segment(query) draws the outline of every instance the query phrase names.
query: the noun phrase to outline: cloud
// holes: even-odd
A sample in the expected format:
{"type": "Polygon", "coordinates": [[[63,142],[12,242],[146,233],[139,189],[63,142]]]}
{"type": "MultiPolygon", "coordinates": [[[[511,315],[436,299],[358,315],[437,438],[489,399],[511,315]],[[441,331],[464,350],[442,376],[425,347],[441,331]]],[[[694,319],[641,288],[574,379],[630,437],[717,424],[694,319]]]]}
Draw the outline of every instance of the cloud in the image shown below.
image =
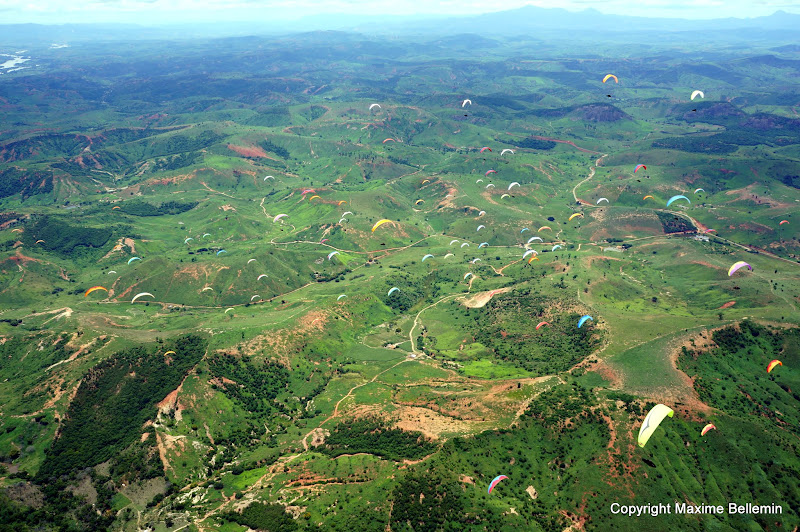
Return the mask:
{"type": "MultiPolygon", "coordinates": [[[[297,18],[307,15],[334,13],[359,15],[390,14],[403,15],[446,14],[475,15],[486,12],[514,9],[528,5],[550,8],[554,6],[552,0],[506,0],[502,3],[488,3],[483,0],[431,0],[423,2],[416,0],[394,0],[390,2],[376,2],[372,0],[92,0],[85,1],[41,0],[22,2],[15,0],[0,0],[0,11],[4,11],[3,22],[43,22],[48,23],[91,22],[120,22],[159,23],[228,20],[254,21],[281,18],[297,18]]],[[[800,10],[800,5],[781,0],[562,0],[557,6],[572,11],[578,11],[589,8],[608,14],[686,18],[751,17],[769,15],[779,8],[797,14],[800,10]]]]}

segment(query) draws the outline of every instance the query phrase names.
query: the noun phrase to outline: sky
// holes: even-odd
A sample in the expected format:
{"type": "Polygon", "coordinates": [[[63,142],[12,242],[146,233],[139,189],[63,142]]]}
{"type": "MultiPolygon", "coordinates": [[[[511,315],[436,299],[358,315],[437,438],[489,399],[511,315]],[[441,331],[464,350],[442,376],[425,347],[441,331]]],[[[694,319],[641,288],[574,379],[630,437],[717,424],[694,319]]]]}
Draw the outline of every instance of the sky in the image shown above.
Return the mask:
{"type": "Polygon", "coordinates": [[[771,15],[778,10],[800,14],[800,0],[556,0],[505,0],[501,2],[488,2],[484,0],[383,0],[178,0],[0,0],[0,23],[31,23],[50,24],[110,22],[155,25],[182,23],[228,21],[263,21],[267,25],[274,25],[280,20],[298,19],[304,16],[334,13],[349,15],[475,15],[488,12],[512,9],[530,5],[541,7],[559,7],[572,11],[579,11],[590,8],[606,14],[699,19],[735,17],[746,18],[771,15]]]}

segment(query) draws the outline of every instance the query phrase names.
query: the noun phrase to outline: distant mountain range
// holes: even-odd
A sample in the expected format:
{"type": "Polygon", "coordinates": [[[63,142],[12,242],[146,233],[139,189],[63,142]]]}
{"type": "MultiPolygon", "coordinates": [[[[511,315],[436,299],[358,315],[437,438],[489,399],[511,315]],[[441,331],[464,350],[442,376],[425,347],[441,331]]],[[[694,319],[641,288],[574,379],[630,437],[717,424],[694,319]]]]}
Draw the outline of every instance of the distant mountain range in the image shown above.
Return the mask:
{"type": "Polygon", "coordinates": [[[0,25],[0,44],[61,43],[104,40],[213,38],[225,36],[284,34],[296,32],[328,30],[356,31],[371,34],[390,34],[400,36],[410,34],[472,34],[499,36],[547,30],[589,31],[619,34],[647,32],[734,32],[741,29],[747,32],[797,32],[800,27],[800,15],[778,11],[769,16],[744,19],[730,17],[705,20],[695,20],[672,18],[651,18],[604,14],[594,9],[572,12],[559,8],[544,8],[527,6],[516,9],[470,16],[443,16],[427,15],[405,16],[385,15],[365,16],[338,14],[311,15],[295,20],[284,20],[207,23],[164,26],[144,26],[129,24],[76,24],[54,25],[24,24],[0,25]]]}

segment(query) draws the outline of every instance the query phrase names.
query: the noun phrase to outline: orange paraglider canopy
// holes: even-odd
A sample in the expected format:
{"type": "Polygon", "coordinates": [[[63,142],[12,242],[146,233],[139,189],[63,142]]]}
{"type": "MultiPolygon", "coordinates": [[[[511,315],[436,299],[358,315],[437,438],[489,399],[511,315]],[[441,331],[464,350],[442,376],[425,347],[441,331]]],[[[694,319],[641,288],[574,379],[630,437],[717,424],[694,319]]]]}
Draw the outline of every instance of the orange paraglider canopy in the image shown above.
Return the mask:
{"type": "Polygon", "coordinates": [[[84,297],[86,297],[91,293],[98,290],[103,290],[107,292],[108,292],[108,289],[102,286],[98,285],[90,288],[86,291],[84,297]]]}

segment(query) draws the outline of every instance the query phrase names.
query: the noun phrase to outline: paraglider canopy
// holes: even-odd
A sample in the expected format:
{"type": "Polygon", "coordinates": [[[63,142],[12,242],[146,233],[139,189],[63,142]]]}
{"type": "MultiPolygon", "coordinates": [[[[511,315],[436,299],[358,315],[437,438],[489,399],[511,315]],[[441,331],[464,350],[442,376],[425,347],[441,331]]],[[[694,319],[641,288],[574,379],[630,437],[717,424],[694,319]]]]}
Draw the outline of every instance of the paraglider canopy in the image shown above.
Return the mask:
{"type": "Polygon", "coordinates": [[[537,331],[540,327],[541,327],[545,325],[549,325],[549,322],[543,321],[536,326],[537,331]]]}
{"type": "Polygon", "coordinates": [[[90,288],[86,291],[84,297],[88,296],[91,293],[98,290],[103,290],[107,292],[108,292],[108,289],[102,286],[98,285],[90,288]]]}
{"type": "Polygon", "coordinates": [[[691,201],[685,196],[681,195],[678,195],[671,197],[668,201],[666,205],[668,207],[675,201],[679,199],[684,199],[691,204],[691,201]]]}
{"type": "Polygon", "coordinates": [[[397,287],[393,287],[388,291],[387,296],[389,296],[393,293],[399,291],[399,288],[397,287]]]}
{"type": "Polygon", "coordinates": [[[770,373],[775,367],[779,365],[783,365],[781,361],[776,359],[777,360],[773,360],[768,364],[767,368],[767,372],[770,373]]]}
{"type": "Polygon", "coordinates": [[[488,488],[488,493],[491,493],[494,488],[501,480],[509,478],[507,476],[503,475],[499,475],[492,480],[488,488]]]}
{"type": "Polygon", "coordinates": [[[434,255],[432,254],[426,254],[422,259],[421,263],[422,261],[423,263],[426,259],[430,258],[434,258],[434,255]]]}
{"type": "Polygon", "coordinates": [[[379,103],[374,103],[370,105],[369,108],[370,112],[373,108],[377,107],[382,109],[379,103]]]}
{"type": "Polygon", "coordinates": [[[480,153],[482,153],[486,150],[490,151],[490,152],[492,151],[491,148],[487,147],[482,147],[480,151],[480,153]]]}
{"type": "Polygon", "coordinates": [[[635,168],[634,173],[635,173],[641,168],[647,169],[646,165],[642,164],[638,164],[635,168]]]}
{"type": "Polygon", "coordinates": [[[136,294],[133,298],[132,297],[131,303],[135,302],[138,298],[145,296],[149,296],[154,298],[154,295],[148,292],[144,292],[136,294]]]}
{"type": "Polygon", "coordinates": [[[607,80],[613,78],[616,84],[617,82],[618,84],[618,79],[615,75],[611,74],[607,74],[603,79],[603,83],[606,83],[607,80]]]}
{"type": "Polygon", "coordinates": [[[691,95],[690,99],[694,101],[695,97],[699,96],[702,98],[704,98],[704,94],[703,92],[699,90],[695,90],[691,95]]]}
{"type": "Polygon", "coordinates": [[[581,217],[585,216],[581,213],[574,213],[569,217],[568,221],[570,221],[576,217],[580,216],[581,217]]]}
{"type": "Polygon", "coordinates": [[[501,152],[501,156],[505,154],[506,152],[510,152],[512,154],[516,153],[511,149],[503,149],[501,152]]]}
{"type": "Polygon", "coordinates": [[[663,404],[658,404],[653,407],[647,415],[638,434],[638,445],[643,448],[665,416],[673,417],[673,410],[663,404]]]}
{"type": "Polygon", "coordinates": [[[284,217],[288,217],[288,214],[282,213],[284,214],[280,214],[274,217],[273,222],[276,223],[276,222],[284,217]]]}
{"type": "Polygon", "coordinates": [[[510,191],[512,187],[516,186],[520,186],[520,183],[518,182],[512,182],[508,187],[507,191],[508,190],[510,191]]]}
{"type": "Polygon", "coordinates": [[[464,99],[462,103],[462,108],[469,104],[471,105],[472,103],[470,99],[464,99]]]}
{"type": "Polygon", "coordinates": [[[383,220],[379,220],[372,228],[372,232],[374,233],[377,228],[386,223],[391,223],[391,220],[387,219],[381,219],[383,220]]]}
{"type": "Polygon", "coordinates": [[[709,431],[712,429],[716,429],[715,425],[709,423],[703,428],[701,432],[701,436],[703,436],[709,431]]]}
{"type": "Polygon", "coordinates": [[[584,323],[589,320],[593,321],[593,318],[589,315],[583,315],[579,320],[578,324],[578,328],[581,328],[584,323]]]}
{"type": "Polygon", "coordinates": [[[741,268],[746,266],[751,272],[753,267],[749,264],[743,261],[739,261],[735,263],[729,268],[728,275],[729,276],[731,276],[737,271],[741,268]]]}
{"type": "Polygon", "coordinates": [[[607,201],[605,202],[610,203],[608,199],[604,197],[603,197],[599,199],[598,199],[596,203],[597,204],[598,204],[602,201],[607,201]]]}
{"type": "Polygon", "coordinates": [[[645,200],[649,198],[653,199],[655,198],[651,195],[647,195],[643,197],[643,200],[645,200]]]}

